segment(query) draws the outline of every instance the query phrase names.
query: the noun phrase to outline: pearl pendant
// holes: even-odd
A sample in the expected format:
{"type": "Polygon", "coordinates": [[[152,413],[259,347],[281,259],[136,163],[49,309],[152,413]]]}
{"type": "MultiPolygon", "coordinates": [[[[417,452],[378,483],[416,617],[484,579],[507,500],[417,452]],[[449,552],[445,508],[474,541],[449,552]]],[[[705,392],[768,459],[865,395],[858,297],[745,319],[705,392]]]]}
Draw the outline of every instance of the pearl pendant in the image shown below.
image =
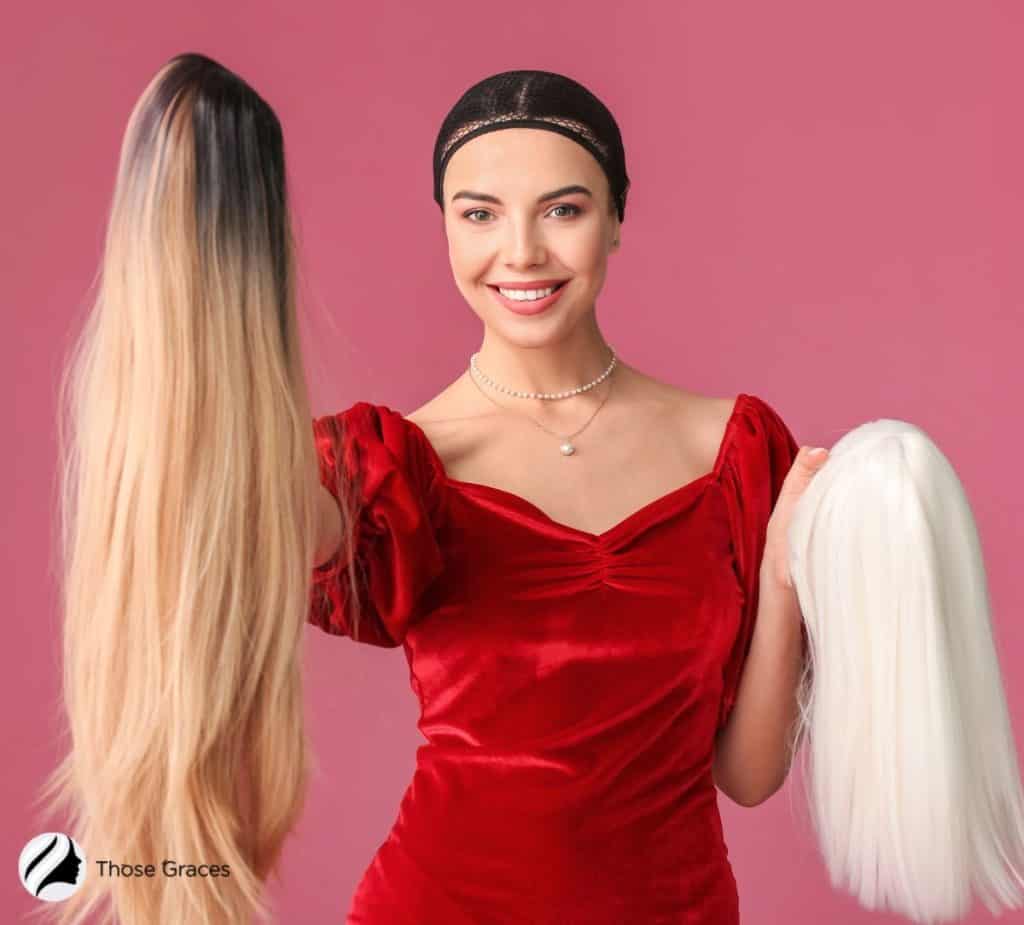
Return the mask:
{"type": "Polygon", "coordinates": [[[560,445],[560,451],[563,455],[568,456],[572,455],[575,451],[575,447],[568,440],[560,445]]]}

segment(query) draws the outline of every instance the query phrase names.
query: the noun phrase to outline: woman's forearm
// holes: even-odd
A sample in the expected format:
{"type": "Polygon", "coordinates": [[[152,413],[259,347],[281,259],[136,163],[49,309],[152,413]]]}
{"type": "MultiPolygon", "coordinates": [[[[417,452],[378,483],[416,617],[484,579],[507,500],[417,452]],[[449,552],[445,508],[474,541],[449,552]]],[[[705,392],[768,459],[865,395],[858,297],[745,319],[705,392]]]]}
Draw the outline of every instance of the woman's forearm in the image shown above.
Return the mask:
{"type": "Polygon", "coordinates": [[[798,716],[797,690],[803,666],[802,617],[796,591],[783,585],[763,568],[760,579],[757,617],[750,649],[744,667],[735,703],[726,726],[719,735],[716,745],[714,771],[716,785],[734,801],[745,806],[754,806],[766,800],[782,786],[789,771],[790,749],[789,739],[798,716]]]}

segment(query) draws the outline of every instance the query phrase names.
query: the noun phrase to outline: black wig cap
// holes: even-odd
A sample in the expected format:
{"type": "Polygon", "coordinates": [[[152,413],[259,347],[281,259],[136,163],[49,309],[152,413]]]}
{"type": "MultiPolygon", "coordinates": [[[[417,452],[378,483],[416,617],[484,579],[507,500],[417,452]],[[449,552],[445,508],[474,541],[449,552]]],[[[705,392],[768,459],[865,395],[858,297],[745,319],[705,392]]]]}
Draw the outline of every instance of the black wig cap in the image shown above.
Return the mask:
{"type": "Polygon", "coordinates": [[[564,135],[587,149],[601,165],[607,177],[620,221],[624,220],[624,211],[629,181],[625,166],[625,156],[619,129],[612,115],[602,102],[578,82],[556,73],[533,70],[515,70],[496,74],[470,87],[449,112],[440,129],[434,148],[434,199],[443,210],[442,181],[448,161],[459,147],[481,134],[506,128],[523,127],[544,129],[564,135]]]}

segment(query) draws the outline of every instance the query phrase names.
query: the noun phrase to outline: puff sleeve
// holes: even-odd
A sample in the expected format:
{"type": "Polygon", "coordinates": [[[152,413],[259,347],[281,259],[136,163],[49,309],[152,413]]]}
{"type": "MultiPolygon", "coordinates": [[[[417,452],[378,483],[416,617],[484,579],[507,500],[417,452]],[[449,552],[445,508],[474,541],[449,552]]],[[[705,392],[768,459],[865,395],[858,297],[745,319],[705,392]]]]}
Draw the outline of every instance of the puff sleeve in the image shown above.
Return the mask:
{"type": "Polygon", "coordinates": [[[741,600],[738,629],[723,666],[723,688],[717,730],[725,725],[734,705],[744,664],[752,641],[758,606],[760,567],[765,547],[767,526],[785,478],[799,451],[799,446],[782,419],[769,404],[755,396],[744,395],[744,404],[737,416],[737,426],[723,464],[723,485],[729,516],[733,550],[733,567],[739,584],[741,600]]]}
{"type": "Polygon", "coordinates": [[[340,490],[346,490],[354,516],[351,530],[359,607],[358,631],[353,635],[349,559],[344,539],[332,557],[313,569],[308,622],[331,634],[349,636],[357,641],[384,647],[400,646],[411,623],[417,618],[423,592],[444,568],[436,532],[440,484],[438,464],[418,432],[400,414],[384,406],[361,402],[342,412],[313,420],[321,483],[338,499],[340,490]]]}

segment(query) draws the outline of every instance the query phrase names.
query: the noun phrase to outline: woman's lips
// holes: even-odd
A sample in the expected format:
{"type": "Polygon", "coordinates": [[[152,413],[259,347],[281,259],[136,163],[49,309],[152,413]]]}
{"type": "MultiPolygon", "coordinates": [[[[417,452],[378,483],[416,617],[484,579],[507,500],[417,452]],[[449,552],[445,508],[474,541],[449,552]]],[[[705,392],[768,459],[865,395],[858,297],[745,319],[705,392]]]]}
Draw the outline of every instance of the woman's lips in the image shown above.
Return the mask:
{"type": "MultiPolygon", "coordinates": [[[[507,298],[494,285],[487,285],[499,303],[518,315],[535,315],[544,311],[556,302],[567,285],[567,281],[558,285],[557,289],[549,296],[533,301],[518,301],[507,298]]],[[[532,288],[548,288],[545,286],[536,286],[532,288]]]]}

